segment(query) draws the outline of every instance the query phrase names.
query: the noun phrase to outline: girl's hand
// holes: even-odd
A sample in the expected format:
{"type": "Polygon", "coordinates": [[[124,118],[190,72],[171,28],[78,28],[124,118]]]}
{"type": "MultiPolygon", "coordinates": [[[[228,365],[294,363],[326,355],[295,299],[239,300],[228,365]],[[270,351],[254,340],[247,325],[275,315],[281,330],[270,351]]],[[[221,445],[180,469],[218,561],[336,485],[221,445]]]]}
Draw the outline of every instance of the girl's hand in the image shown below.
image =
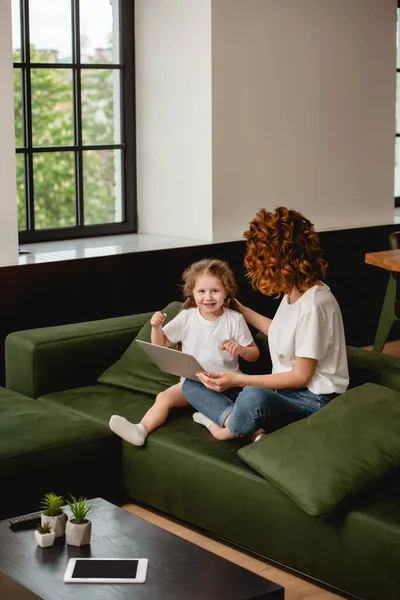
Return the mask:
{"type": "Polygon", "coordinates": [[[201,372],[196,374],[204,386],[213,391],[222,392],[226,390],[239,385],[239,380],[240,374],[229,372],[221,372],[215,373],[205,372],[201,372]]]}
{"type": "Polygon", "coordinates": [[[224,340],[221,346],[221,350],[225,350],[228,352],[232,355],[237,355],[243,358],[245,356],[246,352],[246,348],[238,343],[236,340],[232,339],[233,340],[224,340]]]}
{"type": "Polygon", "coordinates": [[[153,314],[153,315],[150,321],[151,326],[155,329],[161,329],[163,323],[167,315],[166,313],[162,313],[158,311],[153,314]]]}

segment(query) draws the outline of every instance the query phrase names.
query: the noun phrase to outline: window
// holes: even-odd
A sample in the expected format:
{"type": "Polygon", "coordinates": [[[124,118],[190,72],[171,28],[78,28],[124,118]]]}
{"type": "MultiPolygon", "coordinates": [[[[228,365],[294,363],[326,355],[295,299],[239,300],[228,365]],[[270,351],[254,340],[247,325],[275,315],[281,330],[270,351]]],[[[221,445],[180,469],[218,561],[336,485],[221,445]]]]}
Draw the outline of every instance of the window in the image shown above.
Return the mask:
{"type": "Polygon", "coordinates": [[[134,71],[134,0],[12,0],[15,123],[16,127],[17,193],[20,243],[84,237],[137,231],[136,202],[134,71]]]}

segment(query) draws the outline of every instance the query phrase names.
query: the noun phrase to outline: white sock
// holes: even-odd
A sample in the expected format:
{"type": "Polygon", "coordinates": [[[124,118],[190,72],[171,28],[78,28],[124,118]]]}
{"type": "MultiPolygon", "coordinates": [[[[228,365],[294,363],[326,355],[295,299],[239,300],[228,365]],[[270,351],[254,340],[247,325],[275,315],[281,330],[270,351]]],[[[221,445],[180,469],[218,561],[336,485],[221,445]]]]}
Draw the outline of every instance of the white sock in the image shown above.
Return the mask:
{"type": "Polygon", "coordinates": [[[197,423],[201,424],[207,427],[208,428],[210,424],[214,423],[213,422],[212,420],[207,417],[203,414],[199,412],[195,412],[193,415],[193,420],[197,423]]]}
{"type": "Polygon", "coordinates": [[[117,415],[113,415],[110,419],[109,424],[110,429],[119,436],[126,441],[136,446],[142,446],[144,443],[147,436],[147,431],[145,427],[142,423],[135,424],[131,423],[123,417],[117,415]]]}
{"type": "Polygon", "coordinates": [[[266,434],[267,433],[263,432],[259,434],[258,434],[254,440],[256,442],[263,438],[266,434]]]}

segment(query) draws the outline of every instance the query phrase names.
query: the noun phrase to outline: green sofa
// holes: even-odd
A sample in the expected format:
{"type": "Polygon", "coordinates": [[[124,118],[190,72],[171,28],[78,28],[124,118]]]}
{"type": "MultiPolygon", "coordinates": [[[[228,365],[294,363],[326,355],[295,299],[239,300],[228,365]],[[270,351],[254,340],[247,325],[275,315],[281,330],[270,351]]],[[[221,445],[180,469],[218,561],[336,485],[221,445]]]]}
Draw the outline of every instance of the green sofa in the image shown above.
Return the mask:
{"type": "MultiPolygon", "coordinates": [[[[97,496],[120,503],[132,500],[146,504],[328,587],[340,594],[370,600],[398,600],[400,593],[400,500],[399,468],[389,469],[357,489],[327,515],[317,516],[310,514],[279,485],[250,466],[246,452],[269,439],[279,444],[279,436],[299,424],[290,425],[251,445],[245,439],[219,443],[203,428],[192,421],[190,408],[172,412],[167,423],[149,436],[144,446],[139,448],[123,442],[109,431],[108,422],[111,414],[119,414],[136,423],[154,400],[154,394],[175,380],[143,362],[133,338],[149,336],[149,313],[12,333],[6,340],[6,389],[0,389],[0,477],[7,485],[0,501],[1,518],[37,509],[40,496],[49,491],[97,496]]],[[[377,389],[396,395],[400,390],[400,359],[348,346],[352,393],[360,399],[364,390],[373,395],[377,389]]],[[[252,369],[265,369],[268,354],[265,336],[257,334],[256,340],[261,350],[261,360],[252,369]]],[[[180,308],[180,303],[171,303],[171,315],[180,308]]],[[[312,416],[305,421],[318,424],[312,416]]]]}

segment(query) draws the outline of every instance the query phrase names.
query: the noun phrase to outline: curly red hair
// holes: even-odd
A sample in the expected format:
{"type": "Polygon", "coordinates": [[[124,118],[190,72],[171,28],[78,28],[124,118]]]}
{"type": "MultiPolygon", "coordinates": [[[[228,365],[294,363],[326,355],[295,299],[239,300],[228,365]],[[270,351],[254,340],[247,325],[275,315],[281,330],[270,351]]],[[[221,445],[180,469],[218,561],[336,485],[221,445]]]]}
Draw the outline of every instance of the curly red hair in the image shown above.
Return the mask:
{"type": "Polygon", "coordinates": [[[328,263],[323,258],[319,238],[312,223],[301,214],[285,207],[280,207],[271,212],[261,209],[253,220],[249,223],[250,227],[244,234],[246,241],[246,250],[244,260],[246,275],[253,288],[266,295],[273,296],[278,296],[282,294],[290,294],[293,288],[303,290],[312,287],[318,281],[324,279],[328,263]]]}

